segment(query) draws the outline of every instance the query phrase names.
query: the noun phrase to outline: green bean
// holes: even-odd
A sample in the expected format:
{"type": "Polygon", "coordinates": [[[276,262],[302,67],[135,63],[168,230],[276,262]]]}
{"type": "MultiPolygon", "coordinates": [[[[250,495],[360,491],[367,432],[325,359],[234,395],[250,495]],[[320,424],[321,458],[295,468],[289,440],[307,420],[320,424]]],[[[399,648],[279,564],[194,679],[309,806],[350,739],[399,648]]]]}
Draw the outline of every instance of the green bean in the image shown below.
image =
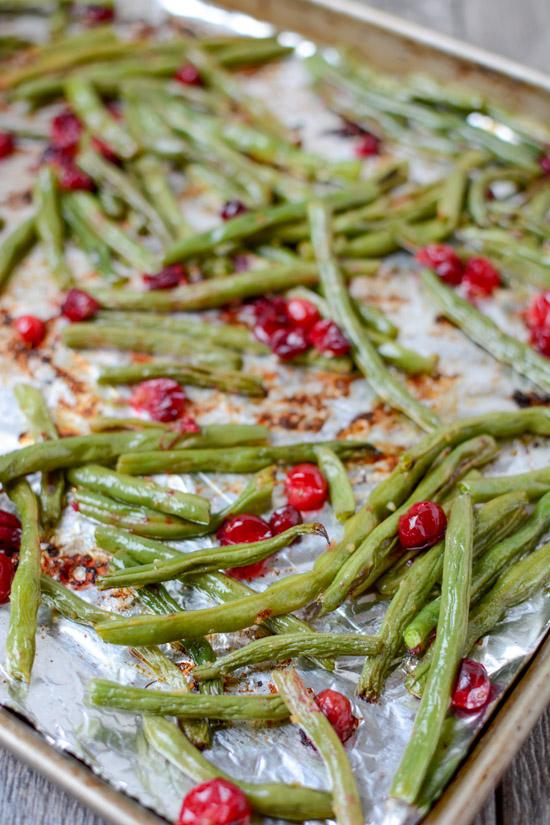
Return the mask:
{"type": "Polygon", "coordinates": [[[115,272],[109,247],[92,231],[71,202],[63,197],[62,204],[63,216],[70,229],[73,236],[77,243],[91,259],[93,265],[102,276],[116,284],[124,281],[124,278],[115,272]]]}
{"type": "Polygon", "coordinates": [[[506,493],[518,491],[524,492],[529,499],[538,499],[550,490],[550,469],[544,468],[515,475],[499,476],[494,476],[483,478],[464,480],[459,483],[459,489],[470,494],[474,503],[484,502],[506,493]]]}
{"type": "Polygon", "coordinates": [[[104,368],[99,375],[97,384],[104,385],[134,384],[151,378],[162,377],[168,377],[172,378],[182,385],[188,385],[216,389],[222,392],[231,393],[253,397],[265,397],[267,391],[259,378],[234,370],[219,369],[208,367],[204,365],[184,366],[177,362],[150,361],[150,362],[104,368]]]}
{"type": "MultiPolygon", "coordinates": [[[[57,429],[40,390],[29,384],[17,384],[14,389],[14,394],[21,410],[29,423],[34,439],[47,441],[58,439],[57,429]]],[[[62,512],[65,489],[65,479],[62,472],[43,472],[41,479],[40,504],[41,522],[45,527],[53,527],[58,523],[62,512]]]]}
{"type": "Polygon", "coordinates": [[[56,611],[64,617],[90,627],[101,621],[108,621],[113,618],[114,614],[93,605],[81,598],[72,590],[46,575],[42,574],[40,578],[40,585],[42,596],[50,608],[56,611]]]}
{"type": "Polygon", "coordinates": [[[191,230],[183,215],[178,201],[171,189],[166,172],[162,163],[153,154],[141,156],[136,163],[136,168],[145,191],[171,239],[176,240],[189,234],[191,230]]]}
{"type": "Polygon", "coordinates": [[[340,570],[321,598],[323,612],[329,612],[335,609],[345,598],[350,591],[359,593],[370,587],[387,567],[386,562],[392,560],[392,553],[396,547],[396,535],[399,519],[415,503],[426,500],[433,500],[434,496],[441,496],[445,489],[473,466],[478,466],[492,459],[496,451],[496,444],[490,436],[480,436],[459,445],[428,474],[404,503],[374,529],[364,542],[340,570]]]}
{"type": "Polygon", "coordinates": [[[41,561],[39,511],[37,499],[25,480],[20,480],[6,490],[17,509],[22,527],[18,566],[11,586],[9,623],[6,644],[6,670],[11,678],[29,683],[35,654],[37,623],[37,616],[40,600],[40,589],[41,561]]]}
{"type": "Polygon", "coordinates": [[[445,231],[451,232],[458,226],[462,213],[464,201],[468,185],[468,178],[466,170],[457,165],[443,182],[440,196],[437,206],[437,220],[441,221],[445,226],[445,231]]]}
{"type": "Polygon", "coordinates": [[[63,222],[60,209],[57,179],[51,167],[43,166],[39,171],[37,176],[33,194],[33,200],[36,210],[36,229],[38,237],[44,247],[48,266],[52,273],[59,288],[66,289],[73,284],[73,279],[64,258],[63,222]]]}
{"type": "MultiPolygon", "coordinates": [[[[176,136],[155,110],[144,101],[140,89],[144,80],[140,80],[139,87],[134,89],[126,82],[122,87],[126,120],[129,132],[132,136],[142,147],[145,152],[163,159],[179,161],[183,158],[187,159],[190,155],[191,149],[181,136],[176,136]]],[[[99,85],[109,85],[112,77],[112,73],[108,75],[106,84],[102,81],[99,85]]]]}
{"type": "Polygon", "coordinates": [[[165,423],[149,421],[145,419],[106,417],[91,419],[91,429],[95,432],[102,432],[119,429],[150,433],[155,432],[157,436],[164,432],[166,437],[165,443],[161,444],[162,449],[171,445],[170,434],[172,438],[172,445],[182,445],[193,448],[214,448],[231,447],[239,445],[260,445],[266,442],[270,434],[269,430],[265,425],[249,424],[216,424],[206,425],[201,428],[199,433],[179,433],[178,428],[165,423]]]}
{"type": "Polygon", "coordinates": [[[468,196],[468,209],[475,223],[479,226],[488,226],[491,222],[488,214],[487,207],[488,203],[487,194],[492,183],[503,180],[521,184],[527,183],[532,178],[531,174],[522,169],[504,169],[496,167],[489,167],[478,174],[478,175],[470,184],[468,196]]]}
{"type": "Polygon", "coordinates": [[[334,319],[350,338],[354,347],[354,358],[362,372],[377,394],[393,407],[402,411],[424,429],[430,430],[437,426],[438,418],[409,394],[405,386],[396,381],[386,369],[355,314],[341,273],[331,252],[331,233],[329,213],[319,203],[311,205],[309,212],[312,232],[312,240],[317,256],[321,280],[331,313],[334,319]]]}
{"type": "Polygon", "coordinates": [[[312,348],[304,353],[293,358],[287,362],[288,366],[299,367],[327,372],[347,375],[354,371],[354,365],[350,358],[343,356],[324,356],[312,348]]]}
{"type": "Polygon", "coordinates": [[[315,448],[315,453],[319,467],[329,483],[330,501],[338,521],[345,521],[355,512],[356,504],[353,489],[344,466],[334,451],[327,447],[320,446],[315,448]]]}
{"type": "Polygon", "coordinates": [[[245,696],[224,694],[216,696],[190,693],[184,694],[178,691],[157,691],[121,685],[102,679],[94,679],[89,684],[88,697],[92,704],[101,707],[110,707],[136,713],[150,713],[162,715],[171,715],[187,719],[214,719],[240,721],[277,721],[287,719],[289,715],[284,703],[278,696],[249,695],[245,696]]]}
{"type": "Polygon", "coordinates": [[[87,82],[84,78],[75,75],[69,77],[64,86],[64,91],[68,101],[71,106],[93,135],[106,142],[109,147],[121,158],[129,159],[135,156],[138,150],[138,145],[103,105],[101,99],[91,83],[87,82]]]}
{"type": "Polygon", "coordinates": [[[295,670],[277,671],[272,674],[273,680],[290,712],[292,721],[300,726],[308,738],[316,748],[324,762],[331,781],[334,814],[337,825],[363,825],[364,821],[359,794],[354,776],[344,748],[336,732],[327,718],[321,711],[314,699],[295,670]]]}
{"type": "Polygon", "coordinates": [[[3,288],[16,266],[29,251],[35,243],[37,235],[35,215],[26,219],[21,223],[6,236],[3,239],[0,245],[0,289],[3,288]]]}
{"type": "Polygon", "coordinates": [[[538,354],[526,344],[505,333],[490,319],[442,282],[438,276],[428,270],[424,270],[421,274],[422,282],[441,313],[476,343],[490,353],[495,359],[504,363],[520,374],[528,378],[545,392],[550,392],[550,365],[547,360],[538,354]]]}
{"type": "Polygon", "coordinates": [[[118,500],[139,506],[143,506],[190,521],[206,525],[210,520],[210,506],[208,500],[200,496],[161,486],[153,482],[114,472],[98,465],[89,465],[69,471],[68,480],[73,484],[87,488],[118,500]]]}
{"type": "Polygon", "coordinates": [[[261,815],[296,821],[331,818],[332,812],[330,795],[324,792],[296,785],[285,785],[278,783],[250,783],[230,777],[205,759],[202,755],[177,728],[174,724],[163,718],[146,715],[143,719],[143,728],[147,741],[168,761],[196,782],[201,782],[220,777],[228,779],[242,789],[255,811],[261,815]]]}
{"type": "Polygon", "coordinates": [[[291,543],[299,536],[312,534],[321,535],[328,539],[325,529],[320,523],[309,523],[296,525],[273,537],[260,541],[223,547],[213,547],[187,553],[168,561],[154,562],[147,565],[141,565],[108,575],[98,580],[98,587],[102,589],[130,586],[139,586],[167,581],[187,575],[214,571],[222,567],[241,567],[264,560],[291,543]]]}

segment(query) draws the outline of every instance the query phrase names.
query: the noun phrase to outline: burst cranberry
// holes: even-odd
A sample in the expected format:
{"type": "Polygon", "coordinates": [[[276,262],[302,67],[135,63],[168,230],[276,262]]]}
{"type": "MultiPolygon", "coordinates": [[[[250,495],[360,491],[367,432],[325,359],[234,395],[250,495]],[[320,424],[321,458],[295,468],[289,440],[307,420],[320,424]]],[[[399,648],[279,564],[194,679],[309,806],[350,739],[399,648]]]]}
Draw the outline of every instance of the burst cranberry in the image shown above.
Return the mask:
{"type": "Polygon", "coordinates": [[[168,378],[158,378],[144,381],[137,385],[133,390],[131,398],[131,405],[137,411],[148,413],[153,420],[161,422],[170,422],[180,418],[183,414],[187,398],[183,389],[175,380],[168,378]]]}
{"type": "Polygon", "coordinates": [[[99,303],[88,293],[80,289],[72,288],[68,292],[64,301],[61,307],[62,314],[72,322],[79,322],[91,319],[95,316],[100,307],[99,303]]]}
{"type": "Polygon", "coordinates": [[[13,563],[10,558],[4,554],[0,554],[0,604],[4,604],[8,602],[10,598],[11,587],[15,571],[13,563]]]}
{"type": "Polygon", "coordinates": [[[483,257],[478,257],[469,259],[466,265],[462,281],[466,288],[469,297],[473,298],[490,296],[496,288],[500,287],[501,281],[499,273],[489,260],[483,257]]]}
{"type": "Polygon", "coordinates": [[[451,698],[452,706],[463,711],[477,711],[486,705],[489,699],[491,691],[491,682],[485,667],[479,662],[465,657],[461,663],[460,668],[451,698]]]}
{"type": "Polygon", "coordinates": [[[412,505],[408,511],[399,518],[398,534],[401,547],[408,549],[423,549],[431,547],[439,541],[444,535],[447,523],[445,512],[437,503],[430,501],[423,501],[412,505]]]}
{"type": "Polygon", "coordinates": [[[358,157],[363,158],[379,155],[381,147],[381,140],[372,134],[368,133],[362,136],[355,148],[355,153],[358,157]]]}
{"type": "Polygon", "coordinates": [[[111,148],[108,144],[99,138],[93,137],[91,143],[95,151],[102,155],[105,159],[114,164],[118,164],[120,162],[120,158],[118,156],[111,148]]]}
{"type": "Polygon", "coordinates": [[[537,351],[546,356],[550,357],[550,292],[546,292],[539,294],[533,298],[529,306],[525,315],[526,322],[531,334],[530,339],[532,344],[537,351]]]}
{"type": "Polygon", "coordinates": [[[280,328],[273,333],[269,341],[269,345],[273,353],[277,355],[283,361],[292,359],[306,352],[309,348],[309,343],[305,331],[299,328],[280,328]]]}
{"type": "Polygon", "coordinates": [[[180,264],[173,264],[165,267],[157,273],[153,274],[146,274],[142,276],[147,289],[171,289],[187,281],[187,274],[185,268],[180,264]]]}
{"type": "Polygon", "coordinates": [[[0,159],[6,158],[12,154],[15,150],[15,141],[14,137],[10,132],[4,131],[0,131],[0,159]]]}
{"type": "Polygon", "coordinates": [[[32,315],[24,315],[16,319],[14,323],[15,328],[22,341],[28,346],[32,348],[39,346],[46,336],[46,325],[44,321],[32,315]]]}
{"type": "Polygon", "coordinates": [[[321,692],[315,696],[315,700],[320,709],[329,721],[343,744],[352,736],[358,724],[359,720],[353,714],[351,704],[346,696],[337,691],[328,689],[321,692]]]}
{"type": "Polygon", "coordinates": [[[328,496],[328,484],[317,465],[310,463],[302,463],[295,466],[288,471],[285,482],[285,488],[289,504],[301,511],[319,510],[325,503],[328,496]]]}
{"type": "Polygon", "coordinates": [[[188,433],[200,433],[201,431],[200,426],[196,420],[193,415],[185,415],[176,422],[173,428],[178,432],[183,434],[188,433]]]}
{"type": "Polygon", "coordinates": [[[226,520],[218,530],[216,535],[219,542],[223,546],[261,541],[270,537],[271,535],[270,525],[260,517],[253,514],[245,513],[233,516],[226,520]]]}
{"type": "Polygon", "coordinates": [[[113,7],[109,5],[91,4],[84,6],[82,12],[83,19],[86,24],[92,26],[113,21],[115,16],[115,11],[113,7]]]}
{"type": "Polygon", "coordinates": [[[184,798],[177,825],[249,825],[252,813],[251,807],[244,793],[237,787],[225,779],[215,778],[194,787],[184,798]]]}
{"type": "Polygon", "coordinates": [[[202,86],[202,78],[198,69],[194,64],[187,62],[180,67],[176,72],[174,78],[177,81],[183,85],[198,86],[202,86]]]}
{"type": "Polygon", "coordinates": [[[220,212],[220,217],[225,221],[230,220],[244,214],[248,211],[247,208],[243,202],[237,199],[226,201],[220,212]]]}
{"type": "Polygon", "coordinates": [[[304,299],[296,298],[292,298],[286,302],[286,312],[291,325],[296,328],[299,328],[308,331],[321,319],[318,311],[314,304],[304,299]]]}
{"type": "Polygon", "coordinates": [[[60,162],[56,164],[58,181],[61,190],[66,191],[95,191],[95,184],[91,177],[78,167],[70,158],[66,157],[60,162]]]}
{"type": "Polygon", "coordinates": [[[347,354],[350,349],[350,343],[335,322],[329,319],[319,321],[309,330],[308,339],[310,344],[316,349],[323,354],[331,356],[341,356],[347,354]]]}
{"type": "Polygon", "coordinates": [[[17,552],[20,546],[21,532],[21,524],[19,519],[13,514],[7,511],[0,510],[0,550],[5,553],[10,553],[17,552]]]}
{"type": "Polygon", "coordinates": [[[300,511],[291,505],[287,505],[274,511],[269,522],[269,526],[272,534],[275,535],[279,534],[299,524],[303,523],[303,519],[300,511]]]}
{"type": "Polygon", "coordinates": [[[544,329],[542,328],[531,331],[530,342],[535,350],[546,357],[550,357],[550,329],[544,329]]]}
{"type": "Polygon", "coordinates": [[[455,286],[461,283],[464,272],[464,267],[462,262],[451,245],[441,244],[430,244],[420,249],[416,254],[417,260],[423,265],[433,270],[445,283],[455,286]]]}
{"type": "Polygon", "coordinates": [[[550,175],[550,153],[547,153],[540,156],[539,163],[542,172],[546,175],[550,175]]]}
{"type": "Polygon", "coordinates": [[[278,296],[271,298],[262,298],[253,303],[254,327],[254,333],[258,340],[271,346],[271,341],[274,334],[282,329],[287,329],[288,325],[288,318],[286,310],[286,301],[278,296]]]}
{"type": "Polygon", "coordinates": [[[53,147],[62,150],[76,150],[82,134],[83,128],[80,120],[71,110],[67,109],[52,118],[50,125],[50,140],[53,147]]]}

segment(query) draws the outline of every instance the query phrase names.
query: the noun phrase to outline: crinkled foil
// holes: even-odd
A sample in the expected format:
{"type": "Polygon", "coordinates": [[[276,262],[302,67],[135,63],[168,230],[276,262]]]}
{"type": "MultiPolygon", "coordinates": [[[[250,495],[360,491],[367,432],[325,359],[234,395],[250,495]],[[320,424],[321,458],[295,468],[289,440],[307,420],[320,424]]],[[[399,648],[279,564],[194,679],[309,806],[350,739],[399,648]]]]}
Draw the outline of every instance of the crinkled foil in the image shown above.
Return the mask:
{"type": "MultiPolygon", "coordinates": [[[[86,703],[86,687],[94,676],[136,685],[151,684],[151,678],[126,649],[102,643],[93,631],[54,616],[41,607],[36,659],[30,688],[10,686],[0,657],[0,703],[23,714],[54,747],[73,753],[116,787],[173,822],[190,781],[147,747],[138,716],[96,709],[86,703]]],[[[250,401],[190,387],[188,393],[199,421],[256,421],[271,425],[276,442],[345,436],[367,436],[389,456],[373,465],[354,465],[352,475],[360,502],[392,466],[391,451],[414,442],[418,435],[413,425],[379,405],[365,381],[287,368],[270,359],[247,359],[246,368],[263,375],[271,390],[267,400],[250,401]]],[[[12,393],[13,383],[23,379],[41,385],[63,435],[87,431],[87,419],[94,414],[125,414],[124,391],[98,387],[94,381],[100,366],[124,359],[106,352],[75,353],[64,348],[55,337],[64,321],[52,321],[47,346],[29,353],[14,342],[9,319],[25,311],[47,318],[56,314],[58,297],[38,248],[14,277],[2,302],[0,421],[0,450],[9,450],[29,441],[12,393]]],[[[437,319],[421,292],[409,257],[393,256],[377,277],[355,282],[356,294],[383,308],[399,326],[403,343],[440,357],[440,376],[414,380],[414,390],[446,419],[490,411],[515,409],[511,392],[530,386],[476,347],[450,325],[437,319]]],[[[341,658],[333,674],[301,664],[305,680],[316,691],[330,686],[348,694],[361,723],[347,750],[362,793],[366,822],[376,825],[402,825],[409,812],[384,805],[390,782],[411,731],[417,701],[404,690],[404,669],[398,668],[389,679],[379,704],[366,704],[353,696],[362,661],[341,658]]],[[[235,777],[259,781],[297,782],[326,789],[326,773],[316,753],[302,742],[297,729],[289,725],[265,728],[243,724],[217,730],[208,758],[235,777]]],[[[298,58],[256,73],[245,80],[249,92],[263,96],[289,125],[299,127],[305,146],[334,157],[351,157],[350,144],[328,134],[338,122],[310,92],[298,58]]],[[[511,683],[550,627],[550,595],[540,595],[512,611],[472,654],[486,664],[500,695],[511,683]]],[[[93,525],[69,508],[44,557],[51,571],[81,585],[105,559],[93,545],[93,525]]],[[[166,27],[166,9],[190,26],[215,27],[256,36],[271,33],[266,24],[192,0],[165,0],[165,9],[146,1],[122,4],[131,27],[144,20],[166,27]]],[[[11,225],[25,215],[39,151],[28,143],[0,179],[0,209],[11,225]]],[[[376,632],[385,606],[365,597],[321,620],[303,613],[320,630],[376,632]]],[[[549,447],[539,439],[531,441],[518,440],[504,448],[488,473],[513,473],[548,465],[549,447]]],[[[268,574],[253,585],[259,589],[287,574],[306,570],[323,547],[320,537],[310,537],[280,553],[268,574]]],[[[243,486],[243,478],[197,475],[162,479],[178,487],[210,496],[215,510],[232,499],[243,486]]],[[[499,697],[482,715],[455,719],[452,742],[445,759],[458,764],[497,702],[499,697]]],[[[525,335],[518,314],[525,297],[508,290],[482,308],[517,336],[525,335]]],[[[111,610],[136,610],[130,599],[114,599],[86,585],[80,595],[111,610]]],[[[234,689],[268,692],[271,673],[253,670],[234,689]]],[[[214,222],[219,203],[206,203],[188,213],[198,228],[214,222]]],[[[175,596],[189,610],[210,604],[205,596],[170,585],[175,596]]],[[[212,637],[217,651],[226,651],[255,634],[251,631],[212,637]]],[[[84,260],[76,250],[70,250],[70,262],[82,284],[90,277],[84,260]]],[[[415,161],[412,171],[419,181],[439,174],[437,169],[415,161]]],[[[10,608],[0,607],[0,651],[4,649],[10,608]]],[[[320,514],[333,540],[341,530],[327,509],[320,514]]],[[[304,55],[314,47],[294,35],[284,34],[304,55]]],[[[55,108],[38,113],[36,120],[45,125],[55,108]]],[[[210,541],[205,539],[180,545],[185,551],[210,541]]]]}

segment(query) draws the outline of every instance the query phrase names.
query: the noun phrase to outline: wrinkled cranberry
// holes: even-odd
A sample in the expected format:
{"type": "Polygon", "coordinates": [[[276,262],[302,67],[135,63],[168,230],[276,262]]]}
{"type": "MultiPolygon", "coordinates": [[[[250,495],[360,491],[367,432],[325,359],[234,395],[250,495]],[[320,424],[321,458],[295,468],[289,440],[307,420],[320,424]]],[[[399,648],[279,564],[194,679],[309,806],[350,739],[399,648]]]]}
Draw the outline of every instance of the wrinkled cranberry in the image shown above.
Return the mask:
{"type": "Polygon", "coordinates": [[[359,722],[358,718],[353,715],[351,703],[346,696],[339,692],[330,689],[326,689],[315,696],[315,700],[321,711],[328,719],[343,744],[352,736],[359,722]]]}
{"type": "Polygon", "coordinates": [[[182,434],[187,433],[201,433],[201,430],[200,426],[196,420],[193,415],[186,415],[182,417],[175,423],[173,429],[182,434]]]}
{"type": "Polygon", "coordinates": [[[303,519],[299,510],[295,507],[291,505],[286,505],[274,511],[269,522],[269,526],[272,534],[275,535],[279,534],[299,524],[303,523],[303,519]]]}
{"type": "Polygon", "coordinates": [[[54,164],[56,168],[59,185],[61,190],[66,191],[95,191],[95,184],[93,179],[82,170],[69,158],[65,157],[54,164]]]}
{"type": "Polygon", "coordinates": [[[445,512],[437,503],[430,501],[423,501],[412,505],[406,513],[399,518],[398,535],[401,546],[407,549],[423,549],[431,547],[439,541],[445,533],[447,522],[445,512]]]}
{"type": "Polygon", "coordinates": [[[477,711],[486,705],[489,699],[491,691],[491,681],[485,668],[481,663],[465,657],[461,663],[451,700],[452,706],[460,710],[473,712],[477,711]]]}
{"type": "Polygon", "coordinates": [[[14,323],[15,328],[19,336],[26,345],[32,348],[39,346],[46,336],[46,325],[44,321],[32,315],[25,315],[17,318],[14,323]]]}
{"type": "Polygon", "coordinates": [[[91,319],[96,314],[100,307],[99,303],[88,293],[80,289],[72,288],[68,292],[61,307],[62,314],[72,322],[79,322],[91,319]]]}
{"type": "Polygon", "coordinates": [[[237,199],[226,201],[220,212],[220,217],[225,221],[230,220],[241,215],[245,214],[248,210],[245,204],[241,201],[237,199]]]}
{"type": "Polygon", "coordinates": [[[174,76],[174,79],[183,85],[198,86],[202,86],[202,78],[198,69],[194,64],[187,62],[180,67],[176,72],[174,76]]]}
{"type": "Polygon", "coordinates": [[[445,283],[455,286],[461,283],[464,272],[464,265],[451,245],[443,244],[430,244],[420,249],[416,254],[416,258],[418,262],[434,271],[445,283]]]}
{"type": "Polygon", "coordinates": [[[285,488],[289,504],[301,511],[319,510],[325,503],[328,496],[328,484],[317,465],[310,463],[304,463],[293,466],[287,473],[285,481],[285,488]]]}
{"type": "Polygon", "coordinates": [[[6,553],[18,552],[20,546],[21,532],[21,524],[19,519],[13,514],[7,511],[0,510],[0,550],[6,553]]]}
{"type": "Polygon", "coordinates": [[[306,352],[309,348],[309,343],[305,331],[299,328],[279,328],[273,332],[269,341],[269,345],[273,353],[277,355],[283,361],[292,359],[306,352]]]}
{"type": "Polygon", "coordinates": [[[215,778],[194,787],[184,798],[177,825],[249,825],[252,813],[251,807],[244,793],[236,786],[223,778],[215,778]]]}
{"type": "Polygon", "coordinates": [[[319,320],[309,331],[308,336],[309,343],[316,349],[323,354],[331,356],[341,356],[347,354],[350,349],[350,343],[335,322],[329,319],[319,320]]]}
{"type": "Polygon", "coordinates": [[[14,565],[10,557],[4,554],[0,554],[0,604],[4,604],[8,602],[10,598],[11,587],[15,570],[14,565]]]}
{"type": "MultiPolygon", "coordinates": [[[[216,534],[219,542],[223,546],[261,541],[271,537],[270,525],[257,515],[243,513],[232,517],[226,520],[216,534]]],[[[262,560],[249,565],[226,569],[226,574],[236,579],[252,580],[264,572],[268,560],[262,560]]]]}
{"type": "Polygon", "coordinates": [[[170,289],[179,285],[183,282],[187,282],[187,273],[184,267],[180,264],[173,264],[165,267],[157,273],[153,274],[144,274],[143,279],[144,283],[148,289],[170,289]]]}
{"type": "Polygon", "coordinates": [[[539,163],[540,167],[542,171],[545,175],[550,175],[550,153],[546,153],[540,156],[539,163]]]}
{"type": "Polygon", "coordinates": [[[355,154],[361,158],[376,156],[380,154],[381,144],[381,140],[371,133],[367,133],[362,136],[355,147],[355,154]]]}
{"type": "Polygon", "coordinates": [[[52,118],[50,125],[50,138],[51,144],[54,148],[62,150],[76,150],[82,134],[83,128],[81,121],[70,109],[67,109],[52,118]]]}
{"type": "Polygon", "coordinates": [[[466,288],[469,297],[473,298],[490,296],[496,288],[500,287],[501,281],[499,273],[489,260],[483,257],[477,257],[468,259],[465,267],[462,282],[466,288]]]}
{"type": "Polygon", "coordinates": [[[293,327],[302,329],[307,332],[310,329],[321,319],[317,307],[308,300],[299,298],[290,298],[286,304],[286,312],[290,323],[293,327]]]}
{"type": "Polygon", "coordinates": [[[120,158],[108,144],[104,141],[98,138],[92,137],[91,144],[97,153],[101,154],[106,160],[116,165],[120,163],[120,158]]]}
{"type": "Polygon", "coordinates": [[[531,343],[536,350],[545,356],[550,357],[550,291],[536,295],[532,300],[525,314],[525,320],[530,332],[530,337],[531,343]]]}
{"type": "Polygon", "coordinates": [[[136,411],[148,413],[153,420],[161,422],[169,422],[180,418],[183,414],[187,399],[184,390],[175,380],[168,378],[156,378],[142,382],[132,389],[131,404],[136,411]]]}
{"type": "Polygon", "coordinates": [[[288,324],[288,318],[286,310],[286,301],[277,295],[271,298],[261,298],[254,302],[253,307],[253,312],[255,320],[254,325],[254,333],[258,340],[269,345],[274,334],[281,329],[285,329],[288,324]]]}
{"type": "Polygon", "coordinates": [[[12,154],[15,150],[15,141],[14,137],[10,132],[4,131],[0,131],[0,159],[6,158],[12,154]]]}
{"type": "Polygon", "coordinates": [[[530,339],[531,344],[535,350],[546,357],[550,357],[550,329],[540,328],[541,329],[536,329],[531,332],[530,339]]]}
{"type": "Polygon", "coordinates": [[[82,13],[83,20],[86,24],[92,26],[113,21],[115,17],[115,11],[113,7],[109,5],[91,4],[83,6],[82,13]]]}

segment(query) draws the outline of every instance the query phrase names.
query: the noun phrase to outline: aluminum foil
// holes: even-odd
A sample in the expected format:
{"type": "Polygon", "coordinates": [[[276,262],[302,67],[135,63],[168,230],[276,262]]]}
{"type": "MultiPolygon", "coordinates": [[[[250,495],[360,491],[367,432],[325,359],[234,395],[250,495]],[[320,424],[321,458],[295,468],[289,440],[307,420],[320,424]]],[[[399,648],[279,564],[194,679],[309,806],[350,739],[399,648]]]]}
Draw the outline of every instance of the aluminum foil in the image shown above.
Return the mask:
{"type": "MultiPolygon", "coordinates": [[[[138,716],[93,708],[86,701],[86,686],[94,676],[140,686],[151,683],[151,677],[125,648],[104,645],[93,632],[41,609],[36,659],[30,688],[14,687],[7,679],[0,652],[0,703],[23,714],[54,747],[74,753],[111,784],[173,822],[191,782],[147,747],[138,716]]],[[[277,442],[345,436],[366,436],[388,456],[374,465],[356,465],[351,469],[359,504],[392,467],[396,447],[407,446],[419,437],[414,425],[379,404],[365,381],[287,368],[270,358],[247,358],[246,369],[263,376],[271,391],[267,400],[251,401],[193,388],[187,391],[200,422],[239,421],[268,423],[277,442]]],[[[87,431],[92,414],[127,414],[125,391],[98,387],[94,380],[101,366],[124,360],[108,352],[75,353],[61,346],[57,334],[65,321],[51,321],[47,345],[31,353],[16,344],[9,325],[12,317],[25,311],[48,319],[56,314],[58,297],[38,248],[18,271],[2,300],[0,418],[0,449],[6,451],[29,442],[11,390],[15,382],[28,379],[42,387],[63,436],[87,431]]],[[[483,412],[514,409],[513,390],[530,391],[529,384],[498,364],[448,324],[437,319],[421,291],[410,257],[396,255],[385,264],[378,276],[354,283],[355,294],[384,309],[400,327],[402,342],[441,359],[439,377],[414,379],[414,391],[446,419],[483,412]]],[[[301,664],[305,681],[316,691],[332,686],[348,695],[361,722],[347,749],[360,789],[368,825],[401,825],[410,813],[384,804],[390,784],[411,730],[418,702],[405,691],[403,668],[394,671],[378,704],[368,704],[353,697],[362,660],[341,658],[333,674],[301,664]]],[[[297,729],[289,725],[265,728],[242,724],[218,730],[207,757],[236,778],[300,783],[326,789],[326,772],[316,753],[302,743],[297,729]]],[[[546,592],[513,610],[472,654],[487,666],[497,688],[495,702],[481,714],[456,720],[446,760],[455,765],[464,757],[475,735],[550,627],[550,595],[546,592]]],[[[288,125],[299,128],[305,147],[341,159],[352,156],[349,144],[329,134],[338,122],[309,91],[299,57],[265,69],[242,80],[250,93],[261,95],[288,125]]],[[[137,610],[132,601],[98,593],[87,581],[106,560],[93,544],[93,525],[69,508],[43,556],[52,573],[70,580],[84,598],[112,610],[137,610]]],[[[165,9],[146,1],[122,4],[130,28],[145,19],[166,28],[166,9],[192,28],[227,30],[255,36],[269,34],[272,27],[241,14],[227,12],[194,0],[164,0],[165,9]]],[[[37,149],[30,144],[4,165],[0,185],[0,210],[10,226],[25,216],[37,160],[37,149]]],[[[375,632],[386,608],[368,596],[320,620],[305,613],[316,629],[375,632]]],[[[531,442],[520,440],[505,446],[487,473],[514,473],[548,465],[549,446],[539,439],[531,442]]],[[[200,475],[161,477],[162,482],[210,496],[214,510],[233,499],[244,484],[241,477],[200,475]]],[[[253,584],[261,590],[281,576],[307,570],[322,547],[322,539],[310,537],[280,553],[266,576],[253,584]]],[[[518,314],[526,297],[508,289],[482,307],[504,327],[520,337],[525,334],[518,314]]],[[[198,229],[215,222],[219,204],[207,201],[186,211],[198,229]]],[[[257,670],[245,673],[235,690],[269,691],[270,673],[257,670]]],[[[173,594],[188,610],[211,604],[204,596],[170,584],[173,594]]],[[[219,652],[228,651],[254,635],[252,629],[239,634],[219,635],[211,640],[219,652]]],[[[70,262],[81,284],[93,277],[78,250],[70,250],[70,262]]],[[[413,175],[420,181],[437,176],[442,170],[414,160],[413,175]]],[[[327,508],[318,514],[334,540],[341,530],[327,508]]],[[[0,651],[4,650],[10,608],[0,607],[0,651]]],[[[283,35],[304,56],[314,46],[289,32],[283,35]]],[[[39,38],[39,23],[13,24],[39,38]]],[[[54,109],[38,113],[34,122],[46,124],[54,109]]],[[[204,539],[180,544],[185,551],[210,542],[204,539]]],[[[279,488],[274,505],[284,500],[279,488]]]]}

